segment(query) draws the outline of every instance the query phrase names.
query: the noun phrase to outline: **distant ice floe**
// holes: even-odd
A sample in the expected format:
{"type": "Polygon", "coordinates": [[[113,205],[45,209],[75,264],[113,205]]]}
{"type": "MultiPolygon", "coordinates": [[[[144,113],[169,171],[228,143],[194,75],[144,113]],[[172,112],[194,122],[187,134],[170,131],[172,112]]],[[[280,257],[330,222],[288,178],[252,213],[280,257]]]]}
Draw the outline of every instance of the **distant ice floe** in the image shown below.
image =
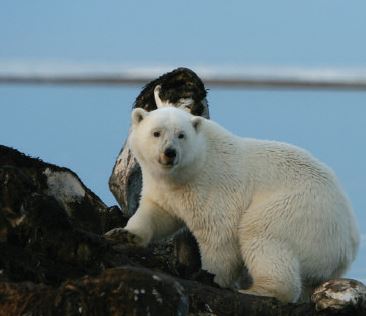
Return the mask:
{"type": "MultiPolygon", "coordinates": [[[[190,67],[207,83],[228,86],[249,85],[264,85],[275,84],[275,86],[292,86],[297,84],[303,87],[333,87],[337,89],[351,87],[361,89],[366,89],[366,68],[350,67],[334,68],[322,67],[318,68],[312,67],[300,67],[257,65],[228,65],[222,66],[197,64],[190,67]]],[[[96,83],[98,81],[105,84],[112,80],[126,83],[137,82],[145,83],[155,79],[163,73],[173,70],[177,65],[168,65],[164,64],[151,66],[147,64],[143,65],[95,62],[82,62],[62,60],[18,60],[0,59],[0,82],[16,82],[13,80],[34,80],[39,83],[59,80],[63,83],[79,81],[96,83]]]]}

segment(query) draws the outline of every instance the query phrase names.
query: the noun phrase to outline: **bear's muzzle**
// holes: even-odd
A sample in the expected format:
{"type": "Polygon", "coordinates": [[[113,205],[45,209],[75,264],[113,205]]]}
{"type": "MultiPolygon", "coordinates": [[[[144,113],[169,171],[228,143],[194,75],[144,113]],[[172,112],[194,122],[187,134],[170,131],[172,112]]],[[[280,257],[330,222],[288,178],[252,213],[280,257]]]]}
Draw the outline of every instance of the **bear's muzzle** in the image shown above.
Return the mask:
{"type": "Polygon", "coordinates": [[[170,147],[169,147],[165,149],[163,153],[160,154],[159,159],[159,163],[165,167],[172,167],[176,164],[177,160],[177,152],[174,148],[170,147]]]}

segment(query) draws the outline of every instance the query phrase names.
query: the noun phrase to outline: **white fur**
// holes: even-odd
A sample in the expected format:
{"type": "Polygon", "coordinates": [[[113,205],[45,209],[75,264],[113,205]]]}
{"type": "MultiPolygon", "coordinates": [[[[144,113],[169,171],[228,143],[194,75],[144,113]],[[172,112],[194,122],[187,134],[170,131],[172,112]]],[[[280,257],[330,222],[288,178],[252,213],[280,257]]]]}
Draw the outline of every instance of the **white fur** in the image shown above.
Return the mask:
{"type": "Polygon", "coordinates": [[[142,168],[143,178],[143,188],[139,209],[126,225],[126,230],[140,237],[144,246],[152,240],[164,237],[174,232],[185,223],[199,242],[203,268],[216,275],[214,280],[223,287],[231,287],[238,278],[245,263],[253,279],[253,285],[248,290],[243,292],[275,297],[285,302],[294,302],[324,280],[340,276],[355,258],[359,242],[359,235],[352,209],[333,172],[326,166],[301,149],[284,143],[241,138],[232,134],[213,122],[200,117],[195,117],[181,110],[170,107],[156,110],[149,113],[141,109],[134,110],[132,116],[132,131],[128,142],[142,168]],[[173,167],[162,166],[158,159],[167,147],[176,148],[177,154],[173,167]],[[160,137],[154,137],[154,131],[160,131],[160,137]],[[177,136],[182,133],[186,136],[182,140],[177,136]]]}

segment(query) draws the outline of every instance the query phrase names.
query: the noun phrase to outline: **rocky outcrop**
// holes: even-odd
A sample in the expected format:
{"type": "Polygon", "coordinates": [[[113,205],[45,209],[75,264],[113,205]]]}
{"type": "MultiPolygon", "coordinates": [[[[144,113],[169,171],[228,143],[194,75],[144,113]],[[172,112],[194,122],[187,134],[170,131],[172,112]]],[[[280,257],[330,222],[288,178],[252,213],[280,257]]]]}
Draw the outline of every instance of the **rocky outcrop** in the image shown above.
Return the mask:
{"type": "Polygon", "coordinates": [[[127,219],[118,207],[107,207],[96,195],[91,192],[71,170],[43,162],[39,159],[31,158],[9,147],[0,146],[0,315],[284,315],[366,315],[365,285],[353,280],[331,280],[313,294],[317,304],[282,304],[271,298],[249,296],[227,289],[222,289],[213,283],[213,276],[199,269],[199,259],[191,250],[181,249],[181,243],[176,239],[189,237],[175,237],[146,248],[137,248],[125,243],[116,244],[103,238],[103,233],[115,227],[125,226],[127,219]]]}

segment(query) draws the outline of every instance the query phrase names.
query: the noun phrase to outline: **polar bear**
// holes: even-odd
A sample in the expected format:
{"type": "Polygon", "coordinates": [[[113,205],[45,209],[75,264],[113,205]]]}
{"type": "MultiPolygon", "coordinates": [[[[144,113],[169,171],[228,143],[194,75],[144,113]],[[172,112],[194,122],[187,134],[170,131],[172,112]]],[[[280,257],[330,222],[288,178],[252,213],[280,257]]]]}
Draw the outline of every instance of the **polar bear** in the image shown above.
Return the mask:
{"type": "Polygon", "coordinates": [[[121,234],[128,234],[137,243],[145,247],[152,240],[162,238],[175,232],[183,225],[187,226],[198,241],[201,255],[202,268],[215,275],[215,282],[224,287],[234,287],[245,264],[253,280],[251,287],[241,292],[257,295],[274,297],[284,302],[295,302],[324,280],[337,277],[344,273],[356,256],[359,242],[359,234],[352,209],[333,172],[303,149],[284,143],[243,138],[234,135],[216,123],[172,107],[168,107],[149,112],[137,108],[132,112],[132,127],[128,144],[141,166],[143,178],[142,194],[139,208],[129,221],[124,229],[118,228],[107,233],[107,237],[113,238],[121,234]]]}

